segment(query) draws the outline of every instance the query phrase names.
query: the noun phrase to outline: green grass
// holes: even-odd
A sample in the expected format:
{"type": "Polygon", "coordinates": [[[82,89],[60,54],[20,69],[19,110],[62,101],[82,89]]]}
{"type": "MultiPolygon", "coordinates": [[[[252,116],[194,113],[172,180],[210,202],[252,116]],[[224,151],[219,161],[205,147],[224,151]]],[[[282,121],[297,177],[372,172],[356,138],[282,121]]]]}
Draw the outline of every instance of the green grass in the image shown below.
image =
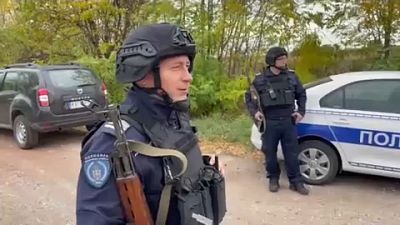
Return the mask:
{"type": "Polygon", "coordinates": [[[198,130],[198,134],[200,138],[212,141],[215,140],[223,140],[228,142],[239,143],[244,145],[250,149],[253,147],[250,142],[250,138],[252,122],[250,118],[246,115],[234,116],[230,117],[219,114],[214,114],[208,117],[200,118],[196,118],[191,122],[196,126],[198,130]]]}

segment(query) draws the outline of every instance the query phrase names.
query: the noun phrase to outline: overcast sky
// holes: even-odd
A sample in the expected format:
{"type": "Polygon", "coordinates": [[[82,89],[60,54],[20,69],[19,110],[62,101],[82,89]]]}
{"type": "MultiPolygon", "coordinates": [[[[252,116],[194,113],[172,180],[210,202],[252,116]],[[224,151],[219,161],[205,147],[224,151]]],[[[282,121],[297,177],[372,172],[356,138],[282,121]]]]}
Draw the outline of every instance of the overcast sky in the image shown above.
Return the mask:
{"type": "MultiPolygon", "coordinates": [[[[339,44],[340,40],[338,36],[334,34],[332,29],[322,29],[317,25],[315,23],[311,23],[310,25],[309,23],[309,29],[316,31],[320,38],[323,46],[325,44],[331,44],[329,45],[335,44],[339,44]]],[[[299,11],[306,11],[316,13],[320,12],[324,12],[324,11],[323,7],[319,4],[301,4],[299,11]]],[[[305,0],[298,0],[298,2],[302,2],[305,0]]]]}

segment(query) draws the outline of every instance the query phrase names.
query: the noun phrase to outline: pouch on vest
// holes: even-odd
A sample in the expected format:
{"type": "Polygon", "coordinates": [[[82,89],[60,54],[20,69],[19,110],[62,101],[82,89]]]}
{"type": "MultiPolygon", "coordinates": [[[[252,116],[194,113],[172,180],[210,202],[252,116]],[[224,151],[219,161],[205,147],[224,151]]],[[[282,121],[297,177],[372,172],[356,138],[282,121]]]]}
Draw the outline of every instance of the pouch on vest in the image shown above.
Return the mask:
{"type": "Polygon", "coordinates": [[[204,187],[203,189],[187,192],[185,196],[179,195],[178,199],[179,202],[178,207],[180,211],[181,220],[181,224],[190,225],[214,225],[213,217],[213,213],[211,209],[204,206],[211,205],[211,196],[209,191],[209,187],[204,187]]]}
{"type": "Polygon", "coordinates": [[[219,173],[214,173],[213,179],[211,180],[210,185],[210,192],[212,201],[213,213],[214,221],[214,225],[218,225],[222,220],[224,217],[227,210],[226,206],[225,185],[225,178],[218,172],[219,173]]]}
{"type": "Polygon", "coordinates": [[[211,199],[213,211],[214,225],[218,225],[224,217],[227,210],[226,205],[225,183],[225,179],[223,175],[219,172],[219,161],[218,156],[215,156],[215,162],[213,166],[209,164],[211,157],[203,154],[203,160],[206,166],[203,170],[201,175],[205,181],[209,183],[209,188],[211,199]]]}
{"type": "Polygon", "coordinates": [[[285,103],[289,105],[295,104],[294,103],[294,95],[293,90],[289,89],[290,90],[285,90],[284,97],[285,95],[285,103]]]}
{"type": "Polygon", "coordinates": [[[285,88],[284,92],[285,100],[286,104],[291,105],[293,105],[295,102],[295,84],[296,82],[294,81],[292,76],[288,76],[287,78],[288,84],[287,88],[285,88]]]}
{"type": "Polygon", "coordinates": [[[266,107],[273,106],[281,105],[285,105],[285,96],[279,92],[281,91],[279,90],[273,92],[275,93],[272,97],[268,90],[266,90],[266,91],[260,94],[261,102],[262,106],[266,107]]]}

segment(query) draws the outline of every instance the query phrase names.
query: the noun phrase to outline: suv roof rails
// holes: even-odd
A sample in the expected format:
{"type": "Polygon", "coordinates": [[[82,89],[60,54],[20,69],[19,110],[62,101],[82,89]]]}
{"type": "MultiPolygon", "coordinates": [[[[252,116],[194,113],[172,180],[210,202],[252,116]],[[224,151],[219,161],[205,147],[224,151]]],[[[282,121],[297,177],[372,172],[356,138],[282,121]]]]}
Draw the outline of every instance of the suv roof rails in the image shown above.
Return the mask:
{"type": "MultiPolygon", "coordinates": [[[[4,69],[15,68],[33,68],[38,69],[36,68],[41,68],[42,66],[34,63],[15,63],[17,64],[12,64],[4,66],[4,69]]],[[[85,66],[79,63],[75,62],[67,62],[69,63],[51,64],[47,65],[42,67],[62,66],[72,66],[85,67],[85,66]]]]}
{"type": "Polygon", "coordinates": [[[54,64],[49,64],[49,66],[59,66],[66,65],[70,65],[83,66],[79,63],[75,62],[70,62],[66,63],[54,64]]]}
{"type": "Polygon", "coordinates": [[[37,68],[41,67],[37,64],[33,63],[19,63],[17,64],[11,64],[4,67],[5,69],[12,68],[37,68]]]}

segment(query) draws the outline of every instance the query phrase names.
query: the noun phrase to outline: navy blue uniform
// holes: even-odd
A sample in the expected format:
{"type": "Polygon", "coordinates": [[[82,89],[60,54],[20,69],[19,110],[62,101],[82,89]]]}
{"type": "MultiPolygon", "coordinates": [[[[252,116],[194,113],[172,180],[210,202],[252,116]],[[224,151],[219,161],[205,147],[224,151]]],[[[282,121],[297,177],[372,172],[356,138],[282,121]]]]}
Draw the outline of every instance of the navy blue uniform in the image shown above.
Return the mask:
{"type": "MultiPolygon", "coordinates": [[[[79,177],[77,192],[77,225],[122,225],[127,223],[124,217],[124,214],[117,187],[115,178],[111,170],[110,155],[115,148],[114,145],[116,139],[112,134],[113,128],[107,123],[102,125],[86,143],[83,147],[81,154],[82,166],[79,177]]],[[[138,174],[144,187],[144,192],[154,221],[157,214],[158,206],[162,190],[164,186],[164,176],[161,158],[150,157],[138,154],[131,154],[138,174]]],[[[135,91],[135,95],[129,90],[127,100],[121,105],[128,105],[132,104],[134,98],[141,98],[148,97],[148,103],[161,119],[163,118],[172,124],[175,123],[174,111],[164,103],[159,97],[151,95],[142,91],[135,91]]],[[[126,136],[128,140],[133,140],[145,143],[149,142],[148,137],[141,131],[133,126],[124,126],[126,130],[126,136]]],[[[179,224],[179,214],[176,207],[176,201],[175,197],[171,197],[168,219],[168,224],[179,224]]]]}
{"type": "MultiPolygon", "coordinates": [[[[266,156],[266,165],[267,177],[279,179],[280,173],[277,157],[277,148],[279,141],[281,141],[283,154],[284,154],[287,173],[290,182],[295,183],[302,182],[302,178],[299,171],[299,165],[297,157],[299,149],[298,148],[297,132],[295,123],[292,115],[295,110],[295,105],[282,105],[278,106],[262,107],[262,111],[266,118],[266,125],[264,134],[262,136],[262,150],[266,156]]],[[[294,72],[288,71],[283,71],[278,75],[274,75],[268,68],[264,74],[257,75],[252,83],[258,92],[267,87],[267,79],[276,76],[288,75],[289,77],[288,81],[293,88],[297,106],[297,111],[303,116],[305,115],[306,93],[301,83],[294,72]]],[[[255,113],[259,110],[256,102],[251,97],[249,92],[246,92],[245,98],[248,109],[252,117],[254,117],[255,113]]]]}

